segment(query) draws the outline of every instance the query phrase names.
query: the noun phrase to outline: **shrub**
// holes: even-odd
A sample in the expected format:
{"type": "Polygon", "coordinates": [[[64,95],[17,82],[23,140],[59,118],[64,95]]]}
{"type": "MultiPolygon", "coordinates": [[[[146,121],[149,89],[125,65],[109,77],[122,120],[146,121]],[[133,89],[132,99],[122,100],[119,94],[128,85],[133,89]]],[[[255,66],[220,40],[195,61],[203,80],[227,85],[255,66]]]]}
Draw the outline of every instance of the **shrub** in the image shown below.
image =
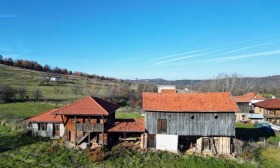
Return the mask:
{"type": "Polygon", "coordinates": [[[90,152],[92,159],[95,161],[93,162],[98,162],[103,160],[105,158],[105,154],[104,149],[103,147],[100,147],[98,148],[93,151],[91,151],[91,154],[90,152]]]}

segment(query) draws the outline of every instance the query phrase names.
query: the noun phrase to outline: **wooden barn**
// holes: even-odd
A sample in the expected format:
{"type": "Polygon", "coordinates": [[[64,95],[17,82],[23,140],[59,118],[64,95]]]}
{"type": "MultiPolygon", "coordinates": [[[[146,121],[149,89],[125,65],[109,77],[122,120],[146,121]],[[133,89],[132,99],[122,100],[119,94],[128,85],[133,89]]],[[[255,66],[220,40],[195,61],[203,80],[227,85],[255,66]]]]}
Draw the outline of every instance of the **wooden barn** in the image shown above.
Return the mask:
{"type": "Polygon", "coordinates": [[[232,97],[231,93],[227,92],[221,93],[143,93],[142,96],[143,102],[142,109],[145,113],[146,142],[144,147],[176,152],[179,150],[184,151],[209,153],[212,154],[232,154],[233,144],[232,138],[235,136],[235,112],[239,111],[239,109],[232,97]]]}

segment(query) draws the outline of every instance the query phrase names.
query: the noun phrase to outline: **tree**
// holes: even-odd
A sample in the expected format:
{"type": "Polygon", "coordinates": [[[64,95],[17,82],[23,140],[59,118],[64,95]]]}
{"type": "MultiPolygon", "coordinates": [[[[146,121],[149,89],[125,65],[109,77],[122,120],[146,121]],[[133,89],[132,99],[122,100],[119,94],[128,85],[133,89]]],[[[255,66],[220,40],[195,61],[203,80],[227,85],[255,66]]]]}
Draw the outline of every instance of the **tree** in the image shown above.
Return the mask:
{"type": "Polygon", "coordinates": [[[26,94],[27,92],[25,87],[24,86],[20,86],[22,87],[19,87],[17,91],[19,96],[21,100],[24,100],[26,98],[26,94]]]}
{"type": "Polygon", "coordinates": [[[238,74],[234,73],[232,74],[220,73],[214,79],[206,81],[206,82],[202,84],[204,87],[202,85],[202,91],[211,92],[230,92],[234,95],[240,95],[252,91],[255,85],[255,79],[245,78],[238,74]]]}
{"type": "Polygon", "coordinates": [[[47,72],[50,72],[51,70],[51,69],[50,65],[46,65],[48,64],[44,65],[43,70],[47,72]]]}
{"type": "Polygon", "coordinates": [[[0,87],[0,100],[3,102],[8,102],[12,100],[14,98],[15,94],[15,88],[14,90],[11,86],[7,85],[3,85],[5,86],[0,87]]]}
{"type": "Polygon", "coordinates": [[[4,60],[3,62],[3,57],[4,56],[0,55],[0,64],[3,64],[4,60]]]}
{"type": "Polygon", "coordinates": [[[33,96],[35,100],[39,101],[40,98],[44,96],[43,95],[41,91],[42,90],[37,89],[33,92],[33,96]]]}

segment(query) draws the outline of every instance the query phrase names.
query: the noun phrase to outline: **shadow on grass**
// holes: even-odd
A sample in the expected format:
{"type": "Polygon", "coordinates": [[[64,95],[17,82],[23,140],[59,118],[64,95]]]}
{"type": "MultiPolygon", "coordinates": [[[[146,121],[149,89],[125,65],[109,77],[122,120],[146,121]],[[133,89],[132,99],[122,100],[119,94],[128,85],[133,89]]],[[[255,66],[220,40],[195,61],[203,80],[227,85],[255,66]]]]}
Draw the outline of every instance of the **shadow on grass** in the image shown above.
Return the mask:
{"type": "Polygon", "coordinates": [[[25,133],[18,131],[13,131],[10,127],[6,126],[0,126],[0,154],[4,152],[5,152],[19,148],[24,146],[28,146],[34,143],[41,142],[39,141],[44,142],[49,141],[49,139],[48,138],[36,137],[31,136],[30,133],[25,133]]]}
{"type": "Polygon", "coordinates": [[[261,127],[263,128],[236,128],[236,138],[240,140],[247,140],[258,141],[262,138],[266,138],[266,139],[270,137],[275,137],[275,135],[274,131],[270,128],[266,127],[261,127]]]}

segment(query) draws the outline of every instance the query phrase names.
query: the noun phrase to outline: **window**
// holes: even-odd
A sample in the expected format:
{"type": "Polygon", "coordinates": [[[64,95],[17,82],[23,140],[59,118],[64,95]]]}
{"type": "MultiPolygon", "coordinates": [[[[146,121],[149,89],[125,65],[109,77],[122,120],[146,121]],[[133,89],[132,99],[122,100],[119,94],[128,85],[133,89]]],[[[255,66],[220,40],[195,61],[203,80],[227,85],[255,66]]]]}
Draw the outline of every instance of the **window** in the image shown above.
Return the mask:
{"type": "Polygon", "coordinates": [[[43,131],[47,130],[47,123],[38,123],[38,129],[39,131],[43,131]]]}
{"type": "Polygon", "coordinates": [[[158,119],[157,122],[157,133],[160,134],[166,134],[167,132],[167,120],[165,119],[158,119]]]}

